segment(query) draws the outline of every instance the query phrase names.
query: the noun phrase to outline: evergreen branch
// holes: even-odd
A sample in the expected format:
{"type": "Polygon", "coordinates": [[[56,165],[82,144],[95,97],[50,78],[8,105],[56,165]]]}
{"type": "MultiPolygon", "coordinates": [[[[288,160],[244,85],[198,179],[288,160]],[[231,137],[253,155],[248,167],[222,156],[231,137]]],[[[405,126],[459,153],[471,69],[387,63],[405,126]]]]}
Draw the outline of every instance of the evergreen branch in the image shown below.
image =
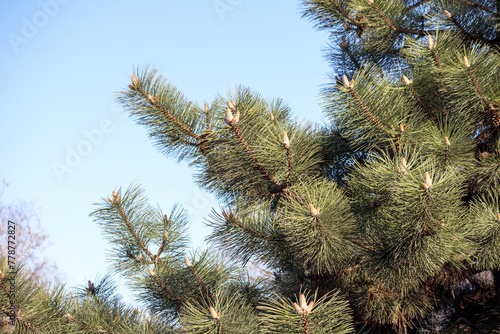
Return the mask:
{"type": "Polygon", "coordinates": [[[301,318],[302,323],[303,331],[304,334],[310,334],[310,321],[309,316],[305,313],[304,313],[301,318]]]}
{"type": "Polygon", "coordinates": [[[211,300],[215,301],[214,295],[211,292],[209,288],[204,281],[203,281],[194,268],[191,262],[186,258],[185,259],[186,265],[199,285],[204,289],[207,294],[211,299],[211,300]]]}
{"type": "Polygon", "coordinates": [[[222,216],[226,219],[226,223],[232,223],[250,234],[258,238],[264,239],[270,241],[278,241],[278,240],[268,235],[250,228],[246,226],[236,219],[233,213],[228,214],[224,211],[222,211],[222,216]]]}
{"type": "Polygon", "coordinates": [[[15,302],[7,286],[5,280],[4,275],[1,271],[0,274],[0,280],[2,284],[2,286],[9,300],[10,304],[11,305],[15,305],[15,302]]]}
{"type": "MultiPolygon", "coordinates": [[[[36,333],[41,331],[40,330],[40,329],[31,323],[27,321],[22,319],[20,316],[16,315],[17,321],[21,323],[23,327],[27,328],[36,333]]],[[[20,313],[20,310],[19,311],[20,313]]]]}
{"type": "Polygon", "coordinates": [[[293,174],[293,168],[292,157],[290,147],[285,145],[286,155],[287,155],[288,167],[288,174],[286,182],[287,183],[283,186],[285,187],[289,186],[291,183],[292,178],[293,174]]]}
{"type": "Polygon", "coordinates": [[[471,80],[476,91],[482,100],[485,105],[487,109],[489,109],[493,107],[491,103],[480,86],[468,62],[467,58],[464,58],[464,61],[467,72],[471,80]]]}
{"type": "Polygon", "coordinates": [[[222,325],[222,323],[220,319],[221,318],[216,318],[215,320],[214,318],[217,328],[219,329],[220,333],[221,334],[227,334],[227,332],[222,325]]]}
{"type": "Polygon", "coordinates": [[[210,116],[208,105],[205,102],[204,107],[204,109],[206,117],[206,124],[207,130],[211,131],[210,116]]]}
{"type": "Polygon", "coordinates": [[[369,109],[364,103],[356,92],[353,87],[349,86],[347,89],[356,102],[362,110],[368,117],[372,122],[375,125],[385,132],[388,135],[392,138],[395,138],[395,135],[391,134],[375,115],[373,115],[369,109]]]}
{"type": "Polygon", "coordinates": [[[231,123],[231,128],[235,134],[245,152],[253,163],[254,165],[264,177],[272,183],[277,190],[281,190],[281,185],[276,179],[262,164],[255,155],[251,149],[248,145],[245,139],[235,121],[233,120],[231,123]]]}
{"type": "Polygon", "coordinates": [[[122,334],[122,333],[106,330],[96,328],[88,324],[84,321],[73,316],[68,313],[66,315],[69,321],[77,324],[86,329],[96,333],[103,334],[122,334]]]}
{"type": "Polygon", "coordinates": [[[372,7],[374,8],[377,13],[387,25],[387,26],[397,34],[413,34],[421,36],[425,36],[425,32],[411,29],[399,28],[395,27],[392,23],[387,17],[374,2],[369,2],[372,7]]]}
{"type": "Polygon", "coordinates": [[[140,87],[136,85],[131,85],[132,89],[138,91],[149,103],[151,105],[161,112],[177,126],[190,136],[196,140],[200,140],[200,136],[196,134],[183,123],[180,121],[165,108],[160,104],[157,96],[154,98],[140,87]]]}
{"type": "Polygon", "coordinates": [[[419,1],[412,5],[408,7],[408,10],[410,10],[420,6],[421,5],[429,1],[430,0],[423,0],[419,1]]]}
{"type": "Polygon", "coordinates": [[[368,1],[370,5],[374,8],[377,13],[382,19],[389,27],[391,29],[396,32],[399,31],[385,15],[376,4],[372,1],[368,1]]]}
{"type": "Polygon", "coordinates": [[[158,277],[155,272],[148,268],[148,270],[150,277],[152,277],[156,284],[166,293],[171,297],[171,299],[179,301],[183,301],[184,299],[178,296],[172,291],[165,286],[158,277]]]}
{"type": "Polygon", "coordinates": [[[492,15],[497,16],[500,14],[498,13],[497,13],[488,8],[477,3],[466,0],[459,0],[466,4],[473,7],[480,9],[492,15]]]}
{"type": "Polygon", "coordinates": [[[467,38],[478,42],[482,44],[494,43],[498,41],[487,39],[481,36],[475,36],[468,32],[458,21],[453,14],[445,10],[445,14],[458,29],[461,33],[465,35],[467,38]]]}
{"type": "Polygon", "coordinates": [[[340,4],[335,0],[331,0],[332,3],[339,13],[354,24],[359,27],[361,25],[361,21],[357,20],[350,16],[340,4]]]}
{"type": "Polygon", "coordinates": [[[132,235],[141,249],[150,257],[153,262],[155,260],[155,256],[151,253],[140,238],[126,215],[122,205],[121,206],[121,201],[119,195],[117,198],[113,200],[113,202],[117,207],[119,212],[129,231],[132,235]]]}
{"type": "Polygon", "coordinates": [[[415,100],[421,108],[425,111],[426,111],[428,118],[433,118],[433,116],[430,109],[423,103],[420,97],[414,88],[411,81],[409,81],[407,85],[406,85],[410,91],[410,92],[415,100]]]}

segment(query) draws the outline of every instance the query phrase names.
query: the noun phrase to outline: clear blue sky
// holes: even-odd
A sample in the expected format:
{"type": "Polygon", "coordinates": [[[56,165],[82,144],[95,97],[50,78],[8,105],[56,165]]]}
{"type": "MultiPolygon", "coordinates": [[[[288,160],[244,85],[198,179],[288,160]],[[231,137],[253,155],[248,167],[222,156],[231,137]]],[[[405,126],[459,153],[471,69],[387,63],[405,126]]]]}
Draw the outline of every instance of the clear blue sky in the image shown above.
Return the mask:
{"type": "Polygon", "coordinates": [[[88,216],[95,202],[118,187],[126,188],[134,181],[143,185],[153,203],[159,203],[165,212],[169,212],[173,203],[180,202],[188,211],[191,218],[190,229],[193,246],[200,246],[208,231],[203,222],[217,202],[193,184],[192,170],[162,156],[147,137],[145,129],[135,125],[114,101],[115,93],[128,85],[133,68],[148,63],[156,68],[192,100],[201,104],[239,84],[247,85],[268,98],[282,97],[298,118],[320,123],[322,119],[319,97],[321,85],[327,83],[328,66],[321,51],[327,46],[327,34],[315,30],[311,22],[301,18],[299,2],[291,0],[255,1],[243,0],[158,0],[134,1],[25,0],[0,2],[1,107],[0,122],[0,178],[10,182],[5,199],[21,199],[35,202],[41,210],[40,218],[53,243],[45,254],[56,262],[69,285],[75,286],[106,272],[106,243],[99,228],[88,216]],[[85,133],[103,129],[107,131],[89,147],[85,133]],[[74,156],[70,167],[67,162],[69,152],[79,150],[85,153],[80,162],[74,156]],[[58,175],[53,167],[59,164],[68,166],[71,170],[58,175]]]}

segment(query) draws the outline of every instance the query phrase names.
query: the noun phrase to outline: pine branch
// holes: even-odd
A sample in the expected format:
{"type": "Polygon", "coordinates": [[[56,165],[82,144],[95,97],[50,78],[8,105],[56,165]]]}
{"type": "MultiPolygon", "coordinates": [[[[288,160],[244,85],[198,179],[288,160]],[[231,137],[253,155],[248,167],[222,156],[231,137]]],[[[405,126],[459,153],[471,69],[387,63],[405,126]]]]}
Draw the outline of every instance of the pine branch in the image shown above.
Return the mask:
{"type": "Polygon", "coordinates": [[[198,283],[205,291],[210,298],[210,299],[215,301],[214,295],[211,292],[209,288],[205,282],[203,281],[194,268],[191,262],[186,258],[185,257],[185,261],[186,265],[192,274],[195,279],[198,283]]]}
{"type": "Polygon", "coordinates": [[[88,324],[84,321],[73,316],[68,313],[66,315],[69,321],[73,322],[86,329],[95,333],[104,334],[124,334],[126,333],[121,333],[108,330],[107,330],[96,328],[88,324]]]}
{"type": "Polygon", "coordinates": [[[184,124],[180,121],[159,103],[158,96],[153,97],[144,90],[139,85],[134,83],[134,78],[133,80],[133,84],[128,87],[140,93],[148,102],[151,105],[158,110],[159,110],[170,120],[179,128],[181,129],[190,136],[196,140],[200,140],[200,136],[196,134],[184,124]]]}
{"type": "Polygon", "coordinates": [[[497,13],[488,8],[481,5],[477,3],[466,0],[459,0],[466,4],[473,7],[480,9],[490,14],[495,16],[499,16],[499,13],[497,13]]]}
{"type": "Polygon", "coordinates": [[[0,271],[0,280],[2,284],[2,287],[9,300],[10,305],[15,305],[15,303],[14,299],[9,290],[5,281],[5,277],[3,273],[3,272],[0,271]]]}
{"type": "Polygon", "coordinates": [[[230,126],[241,145],[243,149],[250,159],[254,165],[265,178],[272,183],[276,190],[281,190],[281,185],[276,179],[262,164],[255,155],[251,149],[248,145],[237,124],[234,119],[230,126]]]}
{"type": "Polygon", "coordinates": [[[366,105],[361,99],[355,90],[354,87],[353,82],[352,84],[348,82],[346,77],[344,76],[345,80],[344,81],[344,86],[356,102],[361,109],[371,121],[372,123],[392,138],[395,138],[395,135],[391,134],[388,130],[380,121],[370,110],[366,105]]]}
{"type": "Polygon", "coordinates": [[[233,213],[228,214],[224,211],[222,211],[222,214],[224,218],[225,218],[227,223],[231,223],[237,226],[248,233],[258,238],[264,239],[270,241],[280,241],[270,236],[250,228],[246,226],[236,219],[233,213]]]}
{"type": "Polygon", "coordinates": [[[458,21],[453,14],[445,10],[445,15],[458,29],[461,33],[465,35],[465,37],[469,39],[477,42],[484,45],[485,44],[498,44],[498,41],[494,40],[487,39],[481,36],[477,36],[473,35],[466,30],[458,21]]]}
{"type": "Polygon", "coordinates": [[[138,235],[131,223],[126,215],[122,205],[121,204],[121,199],[119,195],[113,191],[113,200],[110,199],[110,202],[115,205],[118,210],[120,215],[125,223],[129,231],[134,238],[141,249],[150,257],[152,261],[155,261],[155,257],[144,244],[140,237],[138,235]]]}
{"type": "Polygon", "coordinates": [[[176,295],[173,291],[169,289],[163,284],[154,271],[153,271],[149,268],[148,267],[148,272],[150,276],[161,289],[170,296],[171,299],[177,301],[181,301],[186,300],[176,295]]]}

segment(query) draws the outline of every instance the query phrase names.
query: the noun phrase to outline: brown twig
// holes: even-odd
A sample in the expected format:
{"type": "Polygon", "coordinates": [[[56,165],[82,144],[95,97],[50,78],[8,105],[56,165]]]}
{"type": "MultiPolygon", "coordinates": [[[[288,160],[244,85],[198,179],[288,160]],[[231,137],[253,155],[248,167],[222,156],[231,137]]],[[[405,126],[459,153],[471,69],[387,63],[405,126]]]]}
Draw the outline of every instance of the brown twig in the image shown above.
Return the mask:
{"type": "Polygon", "coordinates": [[[203,281],[194,268],[193,265],[188,262],[186,258],[186,263],[188,268],[192,274],[195,279],[198,283],[205,291],[210,298],[215,301],[215,297],[214,296],[211,292],[209,288],[204,281],[203,281]]]}
{"type": "Polygon", "coordinates": [[[276,189],[281,189],[281,185],[276,179],[262,164],[255,155],[251,149],[248,145],[237,124],[233,121],[231,125],[231,128],[235,134],[241,145],[243,149],[250,159],[254,165],[265,178],[273,184],[276,189]]]}
{"type": "MultiPolygon", "coordinates": [[[[157,276],[156,274],[152,275],[150,274],[150,275],[158,286],[174,300],[181,301],[185,300],[184,299],[178,296],[172,291],[165,286],[160,280],[157,276]]],[[[149,272],[151,273],[153,272],[149,272]]]]}
{"type": "Polygon", "coordinates": [[[356,102],[361,109],[368,117],[372,122],[372,123],[378,127],[392,138],[395,138],[395,135],[390,133],[387,129],[380,121],[376,116],[372,114],[370,110],[364,103],[354,89],[355,88],[349,87],[348,90],[349,92],[356,102]]]}
{"type": "Polygon", "coordinates": [[[236,218],[233,213],[228,214],[222,210],[222,214],[225,219],[226,219],[226,223],[232,223],[250,234],[258,238],[264,239],[270,241],[278,241],[278,240],[270,236],[259,231],[253,229],[246,226],[236,219],[236,218]]]}
{"type": "Polygon", "coordinates": [[[117,206],[118,210],[128,229],[136,241],[139,246],[151,259],[153,262],[155,259],[155,257],[148,249],[144,244],[140,238],[126,215],[122,205],[121,204],[121,200],[115,200],[113,203],[117,206]]]}

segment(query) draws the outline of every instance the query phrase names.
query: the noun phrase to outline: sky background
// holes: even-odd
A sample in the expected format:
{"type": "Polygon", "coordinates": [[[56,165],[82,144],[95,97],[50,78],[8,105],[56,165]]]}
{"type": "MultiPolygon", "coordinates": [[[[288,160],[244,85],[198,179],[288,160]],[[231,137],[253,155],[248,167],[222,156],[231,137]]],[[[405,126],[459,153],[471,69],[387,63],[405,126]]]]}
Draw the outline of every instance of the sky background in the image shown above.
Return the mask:
{"type": "Polygon", "coordinates": [[[213,207],[218,208],[217,201],[193,183],[193,169],[161,155],[148,138],[146,130],[133,122],[114,101],[116,93],[128,86],[133,68],[147,64],[156,68],[192,101],[202,104],[240,84],[250,87],[266,98],[282,98],[300,120],[323,122],[319,95],[322,85],[328,82],[329,68],[321,52],[327,45],[327,34],[314,29],[313,24],[302,17],[299,1],[286,0],[260,1],[239,0],[129,1],[124,0],[90,1],[73,0],[9,1],[0,1],[0,99],[1,103],[0,124],[0,178],[10,183],[3,199],[33,201],[39,209],[41,221],[52,243],[45,252],[46,257],[55,261],[63,280],[70,286],[81,285],[87,280],[107,273],[107,241],[103,239],[100,228],[90,218],[88,214],[96,208],[93,204],[120,187],[125,189],[133,182],[143,185],[152,203],[159,203],[164,212],[169,212],[174,203],[179,202],[187,211],[190,217],[189,229],[193,247],[200,246],[209,231],[203,223],[213,207]],[[89,132],[94,134],[94,144],[87,139],[89,132]]]}

